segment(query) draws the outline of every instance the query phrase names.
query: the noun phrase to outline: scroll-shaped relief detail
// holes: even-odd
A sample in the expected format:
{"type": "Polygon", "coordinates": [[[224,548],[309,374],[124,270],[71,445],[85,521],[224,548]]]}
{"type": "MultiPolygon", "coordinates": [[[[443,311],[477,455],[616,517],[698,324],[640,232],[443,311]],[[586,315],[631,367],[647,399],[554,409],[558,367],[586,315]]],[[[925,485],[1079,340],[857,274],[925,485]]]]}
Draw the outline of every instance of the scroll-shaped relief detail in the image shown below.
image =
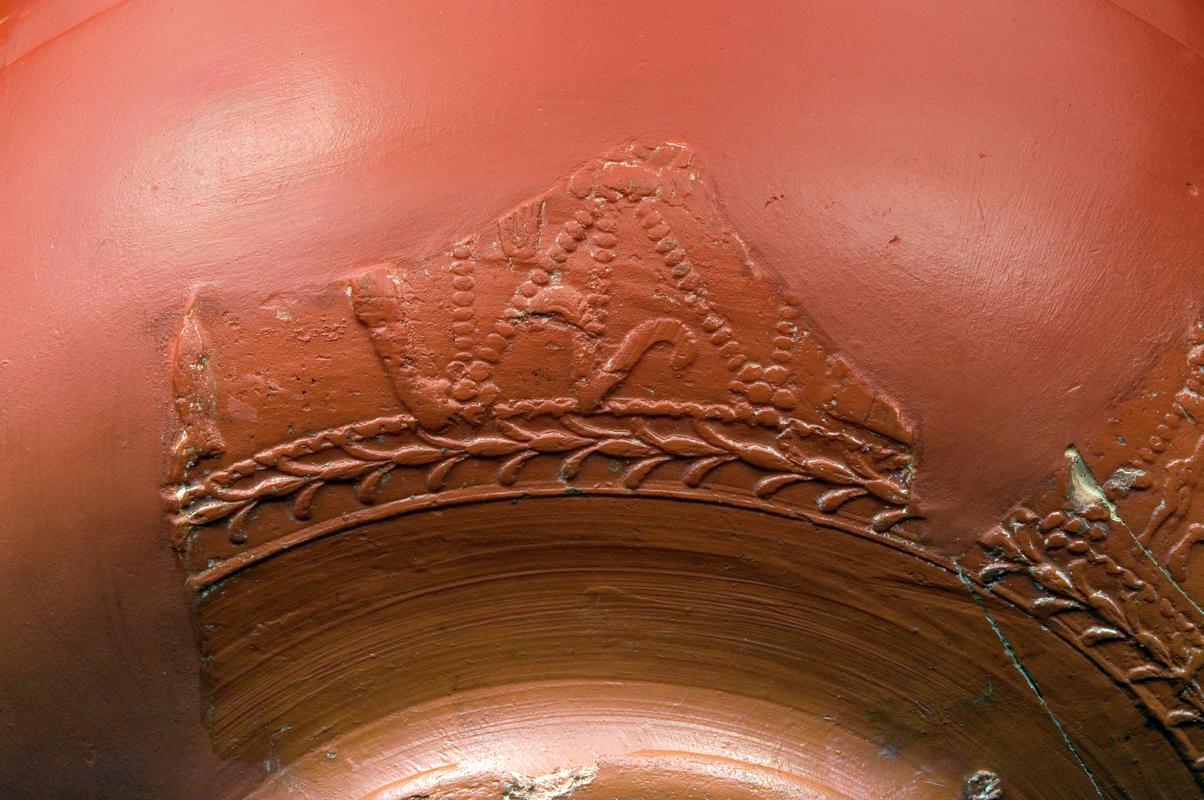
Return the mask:
{"type": "Polygon", "coordinates": [[[1193,768],[1204,773],[1204,687],[1200,684],[1204,662],[1204,618],[1189,561],[1204,526],[1204,498],[1198,498],[1204,453],[1204,399],[1199,392],[1204,360],[1204,326],[1195,326],[1179,390],[1148,387],[1118,408],[1091,465],[1076,448],[1069,448],[1055,489],[1016,509],[1002,525],[990,532],[964,562],[978,583],[1047,621],[1049,627],[1084,651],[1106,674],[1122,685],[1170,737],[1193,768]],[[1097,482],[1096,470],[1109,477],[1097,482]]]}
{"type": "Polygon", "coordinates": [[[194,297],[187,306],[183,322],[174,344],[172,356],[175,404],[180,426],[172,450],[172,481],[181,481],[198,460],[218,456],[224,451],[225,445],[214,418],[217,396],[217,381],[203,327],[196,316],[196,302],[194,297]]]}
{"type": "Polygon", "coordinates": [[[744,245],[724,221],[696,158],[683,145],[625,146],[587,165],[569,179],[440,254],[414,265],[379,265],[352,276],[344,288],[364,335],[359,346],[372,346],[399,404],[392,413],[297,437],[200,475],[195,473],[171,499],[193,585],[202,587],[284,549],[365,521],[445,504],[544,494],[646,494],[752,507],[905,544],[910,516],[911,430],[893,406],[865,385],[802,324],[799,299],[780,293],[750,261],[744,245]]]}

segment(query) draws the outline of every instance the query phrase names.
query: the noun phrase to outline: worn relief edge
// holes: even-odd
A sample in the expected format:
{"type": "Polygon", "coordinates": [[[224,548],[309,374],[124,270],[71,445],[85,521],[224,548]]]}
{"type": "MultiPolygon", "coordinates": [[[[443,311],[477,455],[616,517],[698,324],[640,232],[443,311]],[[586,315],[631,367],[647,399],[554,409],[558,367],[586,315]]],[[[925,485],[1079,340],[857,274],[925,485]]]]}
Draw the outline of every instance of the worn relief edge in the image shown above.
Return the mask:
{"type": "Polygon", "coordinates": [[[1204,396],[1199,392],[1204,375],[1204,323],[1197,323],[1190,334],[1181,387],[1162,402],[1150,403],[1159,393],[1143,392],[1129,405],[1140,405],[1131,424],[1143,436],[1135,444],[1118,435],[1107,450],[1124,450],[1128,457],[1116,458],[1110,474],[1100,481],[1079,448],[1069,446],[1055,488],[1018,507],[961,560],[961,567],[978,585],[1030,613],[1079,650],[1129,694],[1155,725],[1167,735],[1199,777],[1204,771],[1204,696],[1198,679],[1204,659],[1204,612],[1182,582],[1188,577],[1188,561],[1204,530],[1191,506],[1204,473],[1204,396]]]}

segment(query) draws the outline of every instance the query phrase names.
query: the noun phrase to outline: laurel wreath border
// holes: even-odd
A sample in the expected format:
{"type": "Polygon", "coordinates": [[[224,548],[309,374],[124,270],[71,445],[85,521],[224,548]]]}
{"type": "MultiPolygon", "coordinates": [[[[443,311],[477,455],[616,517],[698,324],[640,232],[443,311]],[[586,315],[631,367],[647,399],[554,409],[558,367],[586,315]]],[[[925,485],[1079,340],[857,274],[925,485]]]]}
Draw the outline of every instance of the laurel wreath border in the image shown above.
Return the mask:
{"type": "Polygon", "coordinates": [[[260,502],[290,500],[292,515],[299,521],[310,520],[317,495],[330,484],[353,484],[356,499],[365,507],[375,503],[389,474],[398,469],[424,469],[424,487],[431,496],[447,490],[452,469],[471,458],[497,462],[494,486],[505,488],[519,485],[523,468],[538,457],[560,458],[558,476],[567,492],[590,457],[604,456],[627,463],[616,475],[618,488],[638,493],[659,467],[674,461],[687,463],[677,479],[686,490],[700,489],[718,468],[739,462],[763,473],[749,488],[753,500],[767,501],[791,484],[815,481],[828,487],[815,498],[815,512],[836,516],[853,500],[870,497],[882,508],[863,523],[872,534],[885,534],[915,514],[909,507],[903,453],[882,460],[882,451],[848,449],[845,435],[801,423],[795,431],[804,437],[819,435],[845,443],[846,462],[820,457],[792,457],[771,443],[746,441],[714,421],[690,419],[688,431],[661,432],[646,416],[566,415],[554,418],[555,428],[536,429],[514,419],[495,419],[496,431],[468,436],[424,430],[412,416],[400,414],[335,428],[267,449],[169,492],[179,548],[198,530],[225,520],[236,545],[247,541],[238,531],[260,502]],[[409,433],[408,440],[390,447],[381,446],[380,439],[409,433]]]}

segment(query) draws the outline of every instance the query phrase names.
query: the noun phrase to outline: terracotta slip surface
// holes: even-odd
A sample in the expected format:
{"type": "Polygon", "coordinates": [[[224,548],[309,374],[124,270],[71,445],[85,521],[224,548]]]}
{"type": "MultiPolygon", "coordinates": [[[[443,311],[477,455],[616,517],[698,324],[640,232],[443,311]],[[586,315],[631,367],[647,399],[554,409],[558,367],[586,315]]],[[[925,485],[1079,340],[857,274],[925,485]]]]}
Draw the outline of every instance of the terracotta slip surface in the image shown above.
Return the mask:
{"type": "MultiPolygon", "coordinates": [[[[180,425],[167,497],[196,606],[213,741],[226,756],[263,755],[272,790],[354,795],[372,783],[358,759],[384,745],[341,740],[380,714],[492,687],[553,685],[579,705],[594,689],[567,680],[651,682],[717,691],[721,702],[768,698],[768,715],[801,714],[798,737],[827,741],[833,725],[872,739],[871,708],[889,732],[917,725],[866,687],[918,703],[938,686],[901,684],[897,673],[919,668],[926,654],[898,642],[939,635],[879,609],[860,622],[849,607],[890,605],[847,588],[815,594],[823,557],[809,551],[822,529],[844,559],[868,542],[865,558],[959,596],[965,611],[988,618],[975,628],[990,658],[1012,647],[986,598],[1005,600],[1039,619],[1131,697],[1194,771],[1198,764],[1200,614],[1184,581],[1196,534],[1176,521],[1187,513],[1194,462],[1173,458],[1175,448],[1192,450],[1200,356],[1189,350],[1177,393],[1146,392],[1115,426],[1157,443],[1103,463],[1113,474],[1102,484],[1073,447],[1058,487],[1017,512],[963,560],[929,548],[922,511],[911,499],[915,431],[890,400],[872,391],[805,323],[798,299],[779,291],[723,217],[700,159],[683,143],[632,143],[615,148],[485,228],[419,264],[376,264],[314,294],[262,309],[259,320],[235,319],[219,294],[190,299],[175,349],[176,403],[180,425]],[[262,348],[299,328],[318,333],[306,364],[264,364],[262,348]],[[857,687],[859,710],[836,723],[816,699],[848,685],[857,687]],[[339,768],[336,790],[315,787],[344,746],[354,752],[354,782],[339,768]],[[381,401],[359,388],[374,385],[392,392],[396,414],[374,415],[381,401]],[[348,421],[297,436],[298,422],[335,414],[348,421]],[[1150,517],[1141,536],[1131,534],[1123,515],[1150,517]],[[853,644],[827,625],[858,631],[853,644]]],[[[1029,742],[1064,754],[1067,776],[1030,785],[1006,768],[1030,757],[1009,737],[969,746],[947,738],[959,725],[899,751],[924,784],[880,777],[880,767],[833,779],[807,760],[766,765],[837,793],[946,797],[977,775],[975,758],[1003,771],[1012,794],[1104,792],[1106,766],[1087,763],[1102,742],[1075,744],[1018,658],[1003,676],[981,678],[993,698],[996,680],[1020,696],[1029,742]]],[[[449,798],[501,779],[477,776],[472,758],[444,764],[429,753],[397,772],[438,770],[449,798]]],[[[628,726],[649,732],[623,758],[675,741],[652,710],[628,726]]],[[[655,791],[704,793],[693,771],[655,791]]],[[[707,736],[689,758],[720,758],[707,736]]],[[[591,786],[600,762],[585,752],[591,786]]],[[[638,768],[659,777],[659,761],[638,768]]]]}
{"type": "Polygon", "coordinates": [[[0,354],[5,459],[0,460],[0,594],[12,612],[1,633],[0,781],[3,797],[276,797],[472,800],[1183,798],[1204,796],[1204,308],[1200,303],[1204,16],[1177,2],[957,3],[572,4],[97,4],[0,2],[0,277],[8,304],[0,354]]]}

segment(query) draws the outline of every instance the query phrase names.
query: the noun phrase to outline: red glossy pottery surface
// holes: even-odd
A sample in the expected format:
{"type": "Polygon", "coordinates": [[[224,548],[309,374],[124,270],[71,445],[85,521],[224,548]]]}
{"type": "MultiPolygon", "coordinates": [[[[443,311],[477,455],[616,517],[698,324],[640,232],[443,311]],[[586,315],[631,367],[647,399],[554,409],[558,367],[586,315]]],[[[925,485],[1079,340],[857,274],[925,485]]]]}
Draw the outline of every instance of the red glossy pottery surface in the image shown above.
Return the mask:
{"type": "Polygon", "coordinates": [[[336,798],[1188,798],[1204,786],[1204,500],[1204,197],[1204,11],[1196,3],[1150,0],[715,3],[125,3],[0,2],[0,594],[0,794],[5,797],[336,798]]]}

